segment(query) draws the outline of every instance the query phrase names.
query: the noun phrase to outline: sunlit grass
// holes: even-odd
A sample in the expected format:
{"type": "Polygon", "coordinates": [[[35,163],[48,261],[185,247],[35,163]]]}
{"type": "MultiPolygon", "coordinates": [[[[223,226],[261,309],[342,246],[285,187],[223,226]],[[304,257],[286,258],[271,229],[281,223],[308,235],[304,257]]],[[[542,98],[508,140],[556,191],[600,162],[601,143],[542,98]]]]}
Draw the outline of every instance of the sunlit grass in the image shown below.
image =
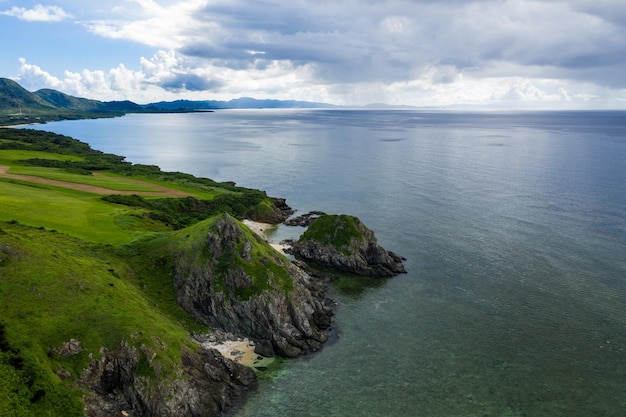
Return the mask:
{"type": "Polygon", "coordinates": [[[118,244],[125,243],[154,230],[162,230],[163,226],[142,218],[143,210],[121,207],[104,202],[97,195],[63,188],[32,185],[27,183],[17,183],[0,179],[0,221],[9,221],[16,220],[23,224],[54,230],[84,239],[91,242],[118,244]],[[125,227],[124,223],[132,221],[141,222],[143,227],[125,227]]]}
{"type": "MultiPolygon", "coordinates": [[[[75,155],[59,154],[41,151],[24,150],[14,149],[0,149],[0,164],[10,165],[14,165],[16,161],[38,158],[41,159],[45,159],[65,161],[81,161],[85,158],[75,155]]],[[[9,143],[13,141],[5,141],[9,143]]]]}
{"type": "MultiPolygon", "coordinates": [[[[3,249],[0,253],[0,317],[11,345],[20,349],[20,355],[52,375],[62,367],[77,377],[93,358],[99,358],[101,347],[113,350],[123,341],[146,346],[156,354],[154,360],[159,362],[159,371],[165,374],[174,373],[179,366],[181,349],[193,349],[186,329],[165,310],[148,297],[132,282],[133,272],[122,259],[113,255],[104,246],[94,245],[56,233],[15,224],[0,223],[0,244],[3,249]],[[83,351],[78,355],[64,359],[55,354],[55,350],[71,339],[80,340],[83,351]]],[[[178,308],[177,315],[183,318],[185,313],[178,306],[168,306],[169,310],[178,308]]],[[[147,276],[144,285],[151,285],[151,278],[147,276]]]]}
{"type": "Polygon", "coordinates": [[[114,193],[114,191],[159,192],[159,190],[147,184],[141,184],[136,182],[130,181],[128,177],[108,175],[109,176],[97,175],[83,175],[71,173],[58,168],[48,168],[24,166],[13,166],[9,171],[10,174],[35,176],[53,180],[81,184],[96,186],[109,189],[114,193]]]}

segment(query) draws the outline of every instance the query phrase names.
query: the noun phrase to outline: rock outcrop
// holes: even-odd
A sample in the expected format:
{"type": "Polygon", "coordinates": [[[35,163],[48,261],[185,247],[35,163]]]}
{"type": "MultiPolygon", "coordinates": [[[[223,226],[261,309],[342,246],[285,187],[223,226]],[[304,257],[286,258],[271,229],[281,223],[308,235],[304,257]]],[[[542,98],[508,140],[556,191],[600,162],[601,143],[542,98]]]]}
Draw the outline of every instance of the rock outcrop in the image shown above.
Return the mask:
{"type": "Polygon", "coordinates": [[[146,416],[207,417],[218,416],[244,398],[247,392],[256,387],[256,377],[251,369],[224,358],[217,351],[200,349],[183,353],[180,367],[176,374],[166,378],[161,377],[154,378],[136,375],[140,354],[137,349],[127,342],[122,342],[118,349],[112,351],[102,348],[102,359],[92,361],[85,370],[79,382],[90,394],[84,398],[86,417],[146,416]]]}
{"type": "Polygon", "coordinates": [[[362,275],[381,277],[387,277],[406,272],[402,262],[402,258],[394,253],[386,250],[379,245],[373,231],[369,230],[357,217],[345,215],[322,215],[314,221],[290,250],[295,256],[309,262],[346,272],[362,275]]]}
{"type": "Polygon", "coordinates": [[[311,212],[285,220],[283,223],[288,226],[296,226],[307,227],[320,216],[326,214],[326,213],[319,211],[311,211],[311,212]]]}
{"type": "Polygon", "coordinates": [[[287,204],[285,199],[277,198],[268,198],[263,201],[252,208],[245,213],[245,217],[257,222],[273,224],[279,224],[289,217],[294,212],[287,204]]]}
{"type": "Polygon", "coordinates": [[[211,327],[252,339],[255,343],[259,354],[271,357],[274,353],[287,357],[293,357],[319,349],[328,338],[326,330],[330,325],[332,311],[330,302],[325,298],[323,285],[313,279],[242,224],[226,214],[212,221],[203,233],[202,237],[193,239],[177,252],[174,268],[174,281],[178,303],[195,318],[211,327]]]}

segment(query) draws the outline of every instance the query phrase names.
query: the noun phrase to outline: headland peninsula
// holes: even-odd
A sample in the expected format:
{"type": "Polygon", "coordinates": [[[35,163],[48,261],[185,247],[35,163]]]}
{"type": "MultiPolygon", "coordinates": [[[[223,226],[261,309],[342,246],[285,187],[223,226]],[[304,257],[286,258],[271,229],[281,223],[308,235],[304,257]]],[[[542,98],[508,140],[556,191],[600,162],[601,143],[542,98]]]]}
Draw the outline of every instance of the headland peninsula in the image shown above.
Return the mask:
{"type": "Polygon", "coordinates": [[[264,240],[262,226],[282,223],[293,213],[284,200],[259,191],[178,172],[164,172],[157,166],[128,163],[123,156],[100,152],[74,138],[30,129],[0,129],[0,415],[29,416],[217,416],[237,406],[255,389],[259,377],[267,377],[280,362],[274,358],[293,358],[320,350],[331,333],[334,302],[325,295],[329,275],[337,269],[360,274],[368,263],[379,277],[403,272],[401,258],[379,247],[373,234],[354,217],[322,215],[310,225],[301,260],[290,258],[264,240]]]}

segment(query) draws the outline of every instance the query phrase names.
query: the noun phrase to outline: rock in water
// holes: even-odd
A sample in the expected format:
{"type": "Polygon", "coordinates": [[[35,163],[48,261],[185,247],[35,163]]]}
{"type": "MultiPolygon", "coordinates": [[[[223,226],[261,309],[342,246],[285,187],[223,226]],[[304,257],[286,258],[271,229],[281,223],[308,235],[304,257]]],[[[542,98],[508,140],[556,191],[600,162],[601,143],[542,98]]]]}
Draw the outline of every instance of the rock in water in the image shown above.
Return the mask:
{"type": "Polygon", "coordinates": [[[360,275],[383,277],[387,277],[406,272],[402,262],[402,258],[394,253],[386,250],[378,245],[374,232],[367,228],[357,217],[346,215],[322,215],[314,221],[296,243],[292,246],[291,251],[294,255],[306,261],[310,261],[322,266],[360,275]]]}
{"type": "Polygon", "coordinates": [[[252,339],[256,344],[258,353],[268,356],[276,353],[282,356],[291,357],[319,349],[328,337],[324,329],[329,328],[332,311],[329,301],[325,297],[323,284],[317,282],[237,220],[226,214],[216,219],[197,226],[204,227],[198,237],[192,238],[181,248],[176,257],[174,281],[178,303],[195,318],[211,327],[252,339]]]}

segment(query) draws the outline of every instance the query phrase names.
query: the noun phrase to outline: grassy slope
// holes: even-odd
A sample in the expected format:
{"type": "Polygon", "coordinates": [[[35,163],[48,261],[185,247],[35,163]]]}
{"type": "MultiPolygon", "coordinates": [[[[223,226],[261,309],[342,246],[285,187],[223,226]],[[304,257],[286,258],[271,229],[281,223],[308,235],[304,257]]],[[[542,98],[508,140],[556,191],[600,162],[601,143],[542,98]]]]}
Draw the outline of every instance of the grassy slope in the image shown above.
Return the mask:
{"type": "MultiPolygon", "coordinates": [[[[179,307],[176,302],[175,295],[171,290],[172,280],[170,273],[172,266],[172,254],[181,252],[187,249],[204,245],[208,233],[215,232],[215,221],[226,215],[219,215],[173,233],[142,241],[126,246],[125,256],[137,273],[136,285],[142,285],[142,277],[151,276],[151,285],[144,290],[156,304],[166,306],[175,315],[179,307]]],[[[235,253],[239,253],[246,241],[251,243],[250,260],[244,261],[241,257],[234,254],[224,255],[218,262],[229,267],[236,266],[240,267],[254,280],[249,288],[238,288],[228,293],[228,297],[235,297],[240,300],[245,300],[264,291],[272,291],[277,290],[287,292],[293,290],[293,284],[291,278],[286,270],[288,262],[287,258],[263,241],[240,222],[235,220],[244,233],[243,238],[235,248],[235,253]]],[[[196,261],[200,263],[214,262],[207,251],[196,251],[199,257],[196,261]]],[[[220,288],[223,292],[227,290],[222,281],[220,288]]],[[[223,277],[218,275],[215,280],[219,283],[223,277]]]]}
{"type": "Polygon", "coordinates": [[[316,219],[304,233],[301,237],[302,241],[311,240],[316,241],[324,245],[332,246],[341,252],[347,255],[350,253],[350,247],[353,243],[362,241],[364,237],[361,230],[364,226],[361,223],[359,219],[353,216],[342,214],[344,215],[323,215],[316,219]]]}
{"type": "MultiPolygon", "coordinates": [[[[152,367],[148,365],[148,358],[142,353],[141,371],[148,375],[168,376],[179,363],[181,350],[193,348],[187,338],[189,331],[207,331],[177,305],[168,268],[158,264],[186,235],[201,233],[211,221],[175,233],[164,223],[145,217],[147,209],[104,202],[100,195],[12,179],[0,179],[0,416],[63,416],[82,415],[81,394],[71,380],[61,380],[57,375],[62,368],[76,377],[92,358],[100,358],[100,347],[115,349],[123,339],[139,347],[143,345],[158,354],[152,367]],[[81,340],[83,349],[79,355],[63,359],[54,351],[71,339],[81,340]]],[[[13,133],[0,131],[0,165],[9,165],[14,172],[83,183],[93,180],[91,176],[74,174],[54,168],[23,166],[20,161],[33,158],[80,162],[86,151],[70,152],[65,144],[56,151],[40,151],[39,134],[32,133],[31,144],[15,143],[27,149],[11,149],[13,133]]],[[[179,175],[176,183],[153,176],[136,176],[148,182],[194,192],[198,196],[207,199],[225,195],[236,198],[241,192],[237,189],[179,175]]],[[[129,178],[103,169],[98,185],[111,187],[113,193],[129,178]]],[[[52,135],[53,141],[65,142],[52,135]]]]}
{"type": "MultiPolygon", "coordinates": [[[[1,248],[0,287],[0,316],[6,329],[6,338],[12,348],[17,350],[28,366],[36,369],[38,376],[33,384],[25,374],[21,378],[27,386],[40,384],[47,393],[42,403],[36,402],[28,407],[30,413],[42,408],[56,411],[52,415],[66,415],[66,397],[78,402],[76,395],[68,392],[71,384],[62,382],[54,373],[63,368],[76,378],[91,359],[100,357],[99,350],[103,346],[114,350],[122,340],[131,340],[136,346],[145,345],[156,352],[164,373],[173,372],[173,365],[178,364],[181,347],[189,346],[186,329],[173,317],[162,310],[132,282],[133,272],[122,258],[113,255],[107,248],[57,233],[14,224],[1,224],[0,235],[1,248]],[[64,359],[53,353],[71,338],[82,341],[83,351],[78,355],[64,359]]],[[[0,389],[0,403],[12,395],[0,389]]],[[[27,406],[31,398],[21,399],[27,406]]],[[[8,373],[9,369],[0,368],[0,372],[8,373]]]]}
{"type": "MultiPolygon", "coordinates": [[[[61,231],[90,241],[115,244],[128,242],[150,230],[163,230],[163,225],[142,218],[143,210],[121,207],[102,201],[98,195],[64,188],[37,184],[26,181],[0,178],[0,221],[11,221],[16,220],[24,224],[61,231]]],[[[90,184],[92,177],[62,172],[54,168],[24,167],[19,166],[16,161],[33,157],[62,160],[80,160],[79,156],[46,153],[40,151],[0,150],[0,165],[11,165],[10,173],[33,175],[77,183],[90,184]]],[[[130,183],[122,181],[119,176],[102,178],[97,185],[111,188],[112,192],[125,188],[131,188],[130,183]],[[119,186],[126,183],[129,187],[119,186]]]]}

